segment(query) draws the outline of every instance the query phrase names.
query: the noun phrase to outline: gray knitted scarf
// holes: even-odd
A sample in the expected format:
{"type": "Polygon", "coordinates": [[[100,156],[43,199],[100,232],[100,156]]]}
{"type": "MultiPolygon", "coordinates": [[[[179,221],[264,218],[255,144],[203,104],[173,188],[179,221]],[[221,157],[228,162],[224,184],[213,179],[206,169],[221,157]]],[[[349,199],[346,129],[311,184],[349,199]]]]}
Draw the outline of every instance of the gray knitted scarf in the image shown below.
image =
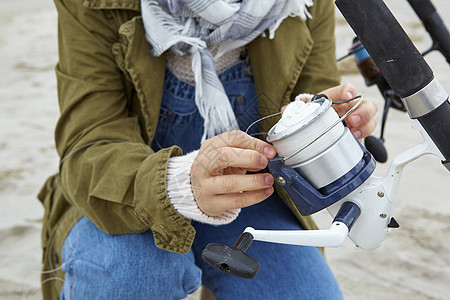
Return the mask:
{"type": "Polygon", "coordinates": [[[264,35],[264,30],[269,29],[269,38],[273,38],[276,30],[283,20],[288,17],[299,17],[305,20],[310,16],[306,8],[314,4],[312,0],[167,0],[141,0],[142,16],[146,33],[146,38],[152,47],[151,55],[158,56],[169,49],[179,56],[191,55],[192,59],[191,65],[195,80],[195,102],[201,115],[204,119],[204,130],[202,141],[223,132],[239,128],[233,111],[223,87],[218,77],[215,66],[215,60],[224,53],[244,46],[260,35],[264,35]],[[208,49],[207,46],[218,46],[218,53],[214,58],[208,49]]]}

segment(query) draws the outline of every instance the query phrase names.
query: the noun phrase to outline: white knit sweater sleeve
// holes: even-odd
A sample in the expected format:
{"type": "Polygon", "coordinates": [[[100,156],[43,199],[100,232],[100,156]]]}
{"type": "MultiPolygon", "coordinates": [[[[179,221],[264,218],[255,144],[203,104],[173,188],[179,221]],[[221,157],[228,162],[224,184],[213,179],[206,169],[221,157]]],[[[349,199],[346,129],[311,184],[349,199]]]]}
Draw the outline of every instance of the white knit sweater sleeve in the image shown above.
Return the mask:
{"type": "Polygon", "coordinates": [[[240,212],[240,209],[235,209],[229,210],[218,216],[209,216],[202,212],[195,201],[191,188],[190,177],[190,173],[191,167],[198,153],[198,150],[182,156],[172,157],[169,159],[167,171],[167,190],[170,201],[175,209],[185,218],[194,220],[199,222],[216,225],[226,224],[235,220],[240,212]]]}

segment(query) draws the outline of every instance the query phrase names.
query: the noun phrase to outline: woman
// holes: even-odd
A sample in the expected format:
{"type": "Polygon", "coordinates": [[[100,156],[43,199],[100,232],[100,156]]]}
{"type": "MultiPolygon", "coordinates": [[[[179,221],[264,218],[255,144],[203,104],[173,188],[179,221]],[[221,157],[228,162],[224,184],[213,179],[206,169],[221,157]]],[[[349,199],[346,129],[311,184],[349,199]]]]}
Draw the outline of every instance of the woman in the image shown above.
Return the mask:
{"type": "MultiPolygon", "coordinates": [[[[181,299],[203,284],[219,299],[238,298],[341,298],[339,287],[319,251],[315,248],[257,243],[248,251],[263,265],[260,272],[251,282],[224,274],[203,263],[199,255],[208,242],[231,243],[246,226],[277,229],[315,229],[311,218],[301,216],[283,191],[274,192],[272,176],[263,171],[276,152],[270,144],[235,129],[245,130],[258,117],[277,112],[299,93],[326,93],[332,100],[346,100],[357,94],[352,85],[340,85],[335,64],[333,1],[318,1],[314,4],[298,0],[257,2],[252,1],[157,1],[55,0],[59,15],[59,62],[56,68],[61,115],[55,132],[57,149],[61,160],[59,173],[48,179],[39,196],[45,207],[43,238],[44,255],[43,290],[45,298],[181,299]]],[[[374,129],[376,108],[372,102],[366,100],[348,119],[348,126],[359,139],[365,137],[374,129]]],[[[253,126],[250,133],[266,132],[276,120],[268,119],[259,123],[259,130],[253,126]]],[[[347,110],[349,106],[336,106],[339,114],[347,110]]]]}

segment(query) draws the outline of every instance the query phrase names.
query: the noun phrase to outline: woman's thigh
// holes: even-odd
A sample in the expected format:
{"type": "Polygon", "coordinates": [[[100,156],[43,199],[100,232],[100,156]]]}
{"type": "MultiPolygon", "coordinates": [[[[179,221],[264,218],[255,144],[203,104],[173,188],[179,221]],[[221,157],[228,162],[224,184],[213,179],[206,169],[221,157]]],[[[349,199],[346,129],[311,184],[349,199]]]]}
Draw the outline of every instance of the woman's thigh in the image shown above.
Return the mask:
{"type": "Polygon", "coordinates": [[[294,229],[301,230],[299,223],[284,204],[280,198],[274,195],[260,204],[244,209],[236,220],[228,225],[220,226],[214,226],[193,222],[197,232],[193,248],[197,264],[203,270],[203,284],[210,289],[218,299],[342,299],[341,291],[323,256],[317,248],[269,243],[254,241],[246,253],[259,261],[261,268],[257,275],[252,279],[243,279],[222,272],[206,264],[201,258],[201,252],[206,245],[211,242],[231,245],[248,225],[257,229],[294,229]]]}
{"type": "Polygon", "coordinates": [[[63,249],[63,263],[62,267],[65,274],[65,281],[61,295],[61,299],[181,299],[197,289],[201,283],[201,271],[195,264],[192,252],[185,254],[178,254],[162,250],[156,247],[151,230],[141,234],[111,235],[105,234],[86,218],[82,218],[72,229],[65,242],[63,249]]]}

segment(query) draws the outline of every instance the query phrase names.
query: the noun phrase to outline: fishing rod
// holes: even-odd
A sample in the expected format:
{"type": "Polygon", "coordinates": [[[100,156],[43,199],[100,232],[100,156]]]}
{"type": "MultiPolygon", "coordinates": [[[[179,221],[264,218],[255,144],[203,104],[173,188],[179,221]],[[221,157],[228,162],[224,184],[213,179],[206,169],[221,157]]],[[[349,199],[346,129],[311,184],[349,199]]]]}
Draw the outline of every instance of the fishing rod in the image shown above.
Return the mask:
{"type": "MultiPolygon", "coordinates": [[[[351,47],[346,55],[338,59],[338,61],[352,55],[361,74],[364,78],[367,86],[376,85],[385,100],[382,116],[380,138],[370,135],[364,140],[365,146],[374,157],[376,161],[383,163],[387,161],[387,152],[384,143],[384,133],[388,112],[390,108],[407,111],[400,98],[392,89],[377,66],[360,41],[358,37],[355,37],[351,47]]],[[[431,47],[422,53],[422,57],[433,51],[439,51],[446,59],[450,65],[450,34],[443,21],[433,5],[429,0],[407,0],[419,18],[432,39],[432,43],[431,47]]]]}
{"type": "MultiPolygon", "coordinates": [[[[444,164],[448,165],[448,160],[450,153],[450,126],[447,122],[450,110],[450,105],[447,100],[448,96],[436,78],[421,54],[415,47],[393,15],[382,1],[369,1],[365,2],[355,1],[354,6],[345,1],[337,0],[336,4],[343,15],[356,34],[392,89],[401,99],[411,118],[418,120],[430,136],[445,158],[444,164]]],[[[431,19],[435,20],[436,26],[426,26],[434,39],[434,48],[441,49],[444,56],[448,56],[445,39],[449,42],[448,32],[442,22],[439,16],[429,1],[408,0],[416,11],[420,11],[420,17],[429,25],[431,19]]]]}
{"type": "MultiPolygon", "coordinates": [[[[261,268],[258,261],[246,253],[253,240],[287,244],[320,247],[339,247],[348,236],[356,246],[365,250],[373,250],[380,246],[391,229],[400,227],[392,213],[402,171],[407,164],[424,155],[431,154],[441,159],[443,165],[450,171],[450,104],[448,95],[435,77],[431,69],[382,0],[336,0],[336,5],[344,16],[396,95],[400,98],[412,121],[413,128],[421,133],[423,141],[399,154],[393,160],[386,174],[382,177],[373,176],[376,163],[372,156],[349,131],[342,121],[346,116],[339,117],[331,107],[331,100],[319,95],[309,104],[318,107],[300,121],[287,126],[278,127],[281,120],[269,131],[267,140],[273,144],[280,156],[270,160],[268,165],[276,183],[284,188],[301,214],[305,216],[326,209],[334,219],[328,230],[258,230],[248,226],[232,246],[212,243],[203,249],[202,257],[207,263],[224,272],[244,278],[253,278],[261,268]]],[[[359,95],[356,100],[363,101],[359,95]]]]}
{"type": "Polygon", "coordinates": [[[432,45],[429,49],[422,53],[423,56],[435,50],[440,52],[446,59],[450,65],[450,34],[443,21],[439,14],[433,5],[430,0],[407,0],[415,12],[422,22],[425,28],[430,35],[432,39],[432,45]]]}

